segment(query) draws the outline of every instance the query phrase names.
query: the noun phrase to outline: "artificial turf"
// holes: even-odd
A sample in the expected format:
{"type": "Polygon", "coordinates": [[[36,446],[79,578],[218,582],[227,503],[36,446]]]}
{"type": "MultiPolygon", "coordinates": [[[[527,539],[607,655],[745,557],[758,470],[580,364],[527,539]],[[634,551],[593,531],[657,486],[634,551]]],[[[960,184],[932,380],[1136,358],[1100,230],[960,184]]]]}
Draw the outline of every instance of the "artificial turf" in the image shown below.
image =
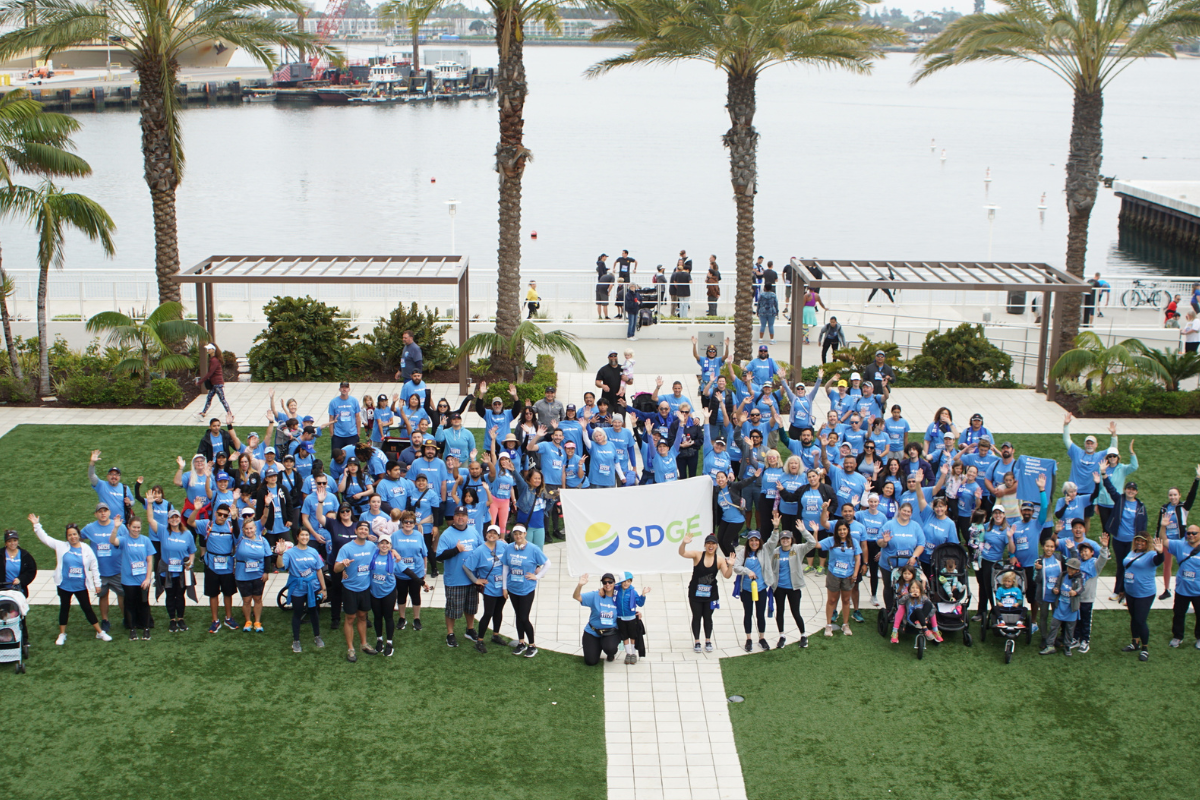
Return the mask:
{"type": "MultiPolygon", "coordinates": [[[[1090,797],[1192,800],[1197,796],[1197,776],[1188,745],[1200,736],[1200,719],[1193,710],[1200,691],[1200,655],[1189,637],[1178,651],[1166,647],[1171,617],[1167,611],[1151,612],[1152,656],[1145,664],[1118,649],[1130,638],[1126,613],[1111,611],[1095,614],[1091,650],[1088,654],[1040,656],[1020,638],[1012,664],[1004,665],[1002,643],[992,637],[967,649],[955,635],[917,661],[910,636],[893,646],[875,632],[873,613],[852,638],[814,636],[807,651],[795,647],[721,661],[727,695],[742,695],[745,702],[728,704],[748,797],[752,800],[804,797],[826,800],[909,799],[1053,800],[1090,797]]],[[[1188,617],[1188,634],[1196,618],[1188,617]]]]}

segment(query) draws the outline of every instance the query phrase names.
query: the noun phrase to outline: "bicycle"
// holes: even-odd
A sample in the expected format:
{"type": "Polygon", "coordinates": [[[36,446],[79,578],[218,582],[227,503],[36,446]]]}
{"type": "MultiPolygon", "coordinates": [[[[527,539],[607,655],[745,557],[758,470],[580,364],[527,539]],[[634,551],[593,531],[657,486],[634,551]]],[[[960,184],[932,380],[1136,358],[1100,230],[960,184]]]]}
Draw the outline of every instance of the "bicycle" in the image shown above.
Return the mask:
{"type": "Polygon", "coordinates": [[[1121,298],[1122,305],[1127,308],[1136,308],[1147,305],[1157,308],[1164,304],[1162,290],[1155,284],[1143,284],[1142,280],[1133,279],[1131,288],[1122,293],[1121,298]]]}

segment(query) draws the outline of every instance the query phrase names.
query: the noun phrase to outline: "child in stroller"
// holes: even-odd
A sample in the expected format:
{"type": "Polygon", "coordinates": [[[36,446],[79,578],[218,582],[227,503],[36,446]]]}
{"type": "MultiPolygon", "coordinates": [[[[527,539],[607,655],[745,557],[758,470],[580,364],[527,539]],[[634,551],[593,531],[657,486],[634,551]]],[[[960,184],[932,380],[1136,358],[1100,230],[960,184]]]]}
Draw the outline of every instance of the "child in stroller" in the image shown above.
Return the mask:
{"type": "Polygon", "coordinates": [[[890,641],[894,644],[898,643],[901,624],[906,624],[916,629],[918,636],[922,635],[939,643],[943,641],[937,626],[937,616],[934,612],[934,605],[926,595],[923,582],[916,578],[907,587],[907,592],[902,596],[897,592],[897,607],[890,641]]]}
{"type": "Polygon", "coordinates": [[[986,638],[989,627],[1005,639],[1005,663],[1010,663],[1015,649],[1015,639],[1023,630],[1027,645],[1032,641],[1029,610],[1024,606],[1025,600],[1024,571],[1018,567],[1007,566],[993,575],[993,591],[995,602],[988,616],[987,624],[981,625],[981,639],[986,638]]]}
{"type": "Polygon", "coordinates": [[[942,596],[949,602],[959,604],[966,594],[966,587],[960,579],[960,573],[956,558],[947,558],[939,572],[938,581],[941,588],[942,596]]]}

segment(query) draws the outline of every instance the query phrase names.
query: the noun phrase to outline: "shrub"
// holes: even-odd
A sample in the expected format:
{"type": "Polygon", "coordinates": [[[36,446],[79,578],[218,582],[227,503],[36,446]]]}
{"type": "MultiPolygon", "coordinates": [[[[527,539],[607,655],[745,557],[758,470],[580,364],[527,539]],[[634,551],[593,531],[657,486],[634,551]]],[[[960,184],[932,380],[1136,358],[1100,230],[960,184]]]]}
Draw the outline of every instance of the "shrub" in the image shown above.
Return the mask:
{"type": "Polygon", "coordinates": [[[82,406],[91,406],[106,402],[110,380],[104,376],[76,374],[66,377],[58,386],[58,395],[70,403],[82,406]]]}
{"type": "Polygon", "coordinates": [[[141,399],[143,391],[139,381],[127,378],[114,379],[108,384],[106,392],[106,401],[118,406],[125,407],[133,405],[141,399]]]}
{"type": "Polygon", "coordinates": [[[28,381],[18,380],[10,376],[2,376],[0,380],[0,400],[5,402],[24,403],[32,402],[36,397],[35,386],[28,381]]]}
{"type": "MultiPolygon", "coordinates": [[[[536,366],[528,382],[517,385],[517,393],[519,398],[528,405],[534,403],[543,398],[546,388],[550,386],[557,386],[558,378],[555,368],[555,363],[553,355],[543,354],[538,356],[536,366]]],[[[488,389],[485,397],[502,397],[507,405],[510,399],[508,393],[509,381],[488,382],[488,389]]]]}
{"type": "Polygon", "coordinates": [[[888,363],[899,376],[904,366],[899,346],[893,342],[871,342],[867,336],[859,334],[860,343],[837,350],[833,355],[835,360],[825,366],[826,376],[836,372],[854,371],[863,372],[873,363],[876,350],[883,350],[888,363]]]}
{"type": "Polygon", "coordinates": [[[970,384],[985,384],[1009,379],[1012,367],[1012,358],[993,344],[986,337],[983,326],[978,324],[963,323],[945,332],[929,331],[922,347],[922,352],[910,363],[908,370],[915,380],[940,380],[970,384]]]}
{"type": "Polygon", "coordinates": [[[255,343],[248,353],[253,379],[259,381],[326,381],[341,378],[350,347],[351,329],[347,322],[338,318],[338,309],[306,296],[302,298],[278,297],[265,305],[268,327],[255,338],[255,343]]]}
{"type": "Polygon", "coordinates": [[[222,350],[222,367],[225,375],[231,377],[236,376],[238,367],[237,362],[237,355],[233,351],[227,350],[222,350]]]}
{"type": "Polygon", "coordinates": [[[161,408],[174,407],[178,406],[183,400],[183,391],[179,384],[176,380],[168,378],[153,379],[143,395],[143,401],[148,405],[161,408]]]}
{"type": "Polygon", "coordinates": [[[456,354],[454,348],[445,340],[444,335],[452,326],[438,323],[438,308],[419,310],[414,301],[407,309],[400,304],[386,317],[379,319],[373,331],[362,337],[365,348],[356,353],[356,358],[369,358],[362,366],[393,372],[399,369],[404,344],[401,337],[406,330],[411,332],[417,344],[421,347],[426,374],[453,366],[456,354]]]}

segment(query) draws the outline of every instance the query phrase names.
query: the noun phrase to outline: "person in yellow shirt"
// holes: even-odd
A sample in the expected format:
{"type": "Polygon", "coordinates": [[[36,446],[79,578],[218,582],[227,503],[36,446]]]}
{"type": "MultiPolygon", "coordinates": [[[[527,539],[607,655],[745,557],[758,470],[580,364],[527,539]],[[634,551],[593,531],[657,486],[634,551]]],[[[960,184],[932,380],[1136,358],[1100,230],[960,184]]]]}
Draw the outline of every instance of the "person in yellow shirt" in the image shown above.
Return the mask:
{"type": "Polygon", "coordinates": [[[528,308],[528,318],[532,319],[540,307],[540,299],[536,287],[536,281],[530,280],[526,298],[526,304],[528,308]]]}

